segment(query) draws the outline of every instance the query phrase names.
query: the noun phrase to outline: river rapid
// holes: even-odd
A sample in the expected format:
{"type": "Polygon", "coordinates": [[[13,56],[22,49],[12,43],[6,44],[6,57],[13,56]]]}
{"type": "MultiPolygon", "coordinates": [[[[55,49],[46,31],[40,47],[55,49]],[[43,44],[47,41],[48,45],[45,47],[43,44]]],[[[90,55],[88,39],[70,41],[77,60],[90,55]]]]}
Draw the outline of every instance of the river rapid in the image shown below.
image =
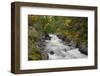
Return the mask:
{"type": "Polygon", "coordinates": [[[87,55],[84,54],[79,51],[79,48],[77,48],[69,46],[63,42],[60,38],[56,37],[58,36],[54,34],[49,34],[50,39],[46,40],[45,41],[45,45],[46,45],[44,49],[44,50],[48,56],[49,61],[50,60],[61,59],[72,59],[83,58],[87,58],[87,55]]]}

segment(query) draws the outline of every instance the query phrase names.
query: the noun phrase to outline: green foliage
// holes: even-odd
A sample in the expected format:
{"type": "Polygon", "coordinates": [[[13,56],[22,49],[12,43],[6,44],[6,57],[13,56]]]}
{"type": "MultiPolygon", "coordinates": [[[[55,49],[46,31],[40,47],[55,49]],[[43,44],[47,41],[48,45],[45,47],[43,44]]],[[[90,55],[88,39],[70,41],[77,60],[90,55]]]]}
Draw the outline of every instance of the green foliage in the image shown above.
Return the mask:
{"type": "Polygon", "coordinates": [[[29,55],[28,53],[29,57],[29,60],[41,60],[41,54],[39,52],[40,49],[38,48],[36,43],[39,41],[44,34],[44,32],[49,33],[51,33],[62,36],[63,37],[66,39],[68,39],[72,40],[77,43],[85,43],[87,46],[87,38],[88,40],[87,35],[88,34],[87,31],[88,33],[87,28],[88,30],[87,23],[88,19],[85,17],[73,17],[57,16],[39,16],[29,15],[28,18],[28,26],[29,24],[28,33],[28,45],[29,55]]]}

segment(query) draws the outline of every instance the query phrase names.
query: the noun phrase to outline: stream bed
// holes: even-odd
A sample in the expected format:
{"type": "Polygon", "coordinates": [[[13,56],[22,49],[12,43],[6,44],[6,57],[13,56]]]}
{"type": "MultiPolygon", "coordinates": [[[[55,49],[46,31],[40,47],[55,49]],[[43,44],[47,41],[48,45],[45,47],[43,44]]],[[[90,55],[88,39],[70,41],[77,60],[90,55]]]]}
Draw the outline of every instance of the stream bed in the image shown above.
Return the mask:
{"type": "Polygon", "coordinates": [[[53,34],[49,34],[49,36],[50,38],[46,40],[45,41],[45,47],[43,51],[45,52],[44,55],[45,53],[48,57],[48,60],[63,59],[72,59],[83,58],[87,58],[87,55],[84,54],[79,51],[79,48],[73,47],[74,46],[69,46],[62,41],[57,35],[53,34]]]}

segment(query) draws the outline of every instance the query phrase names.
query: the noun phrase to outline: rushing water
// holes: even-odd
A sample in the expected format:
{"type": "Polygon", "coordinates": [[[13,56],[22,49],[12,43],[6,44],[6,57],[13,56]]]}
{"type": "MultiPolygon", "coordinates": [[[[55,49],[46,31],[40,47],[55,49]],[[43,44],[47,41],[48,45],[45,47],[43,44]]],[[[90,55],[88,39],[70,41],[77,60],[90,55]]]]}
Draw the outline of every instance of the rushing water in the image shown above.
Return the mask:
{"type": "Polygon", "coordinates": [[[47,52],[49,59],[49,60],[56,59],[69,59],[82,58],[86,58],[87,56],[81,53],[80,54],[79,48],[75,48],[71,49],[73,48],[69,46],[65,44],[63,44],[65,43],[54,34],[50,34],[48,35],[52,38],[49,40],[45,40],[46,44],[45,52],[46,51],[47,52]]]}

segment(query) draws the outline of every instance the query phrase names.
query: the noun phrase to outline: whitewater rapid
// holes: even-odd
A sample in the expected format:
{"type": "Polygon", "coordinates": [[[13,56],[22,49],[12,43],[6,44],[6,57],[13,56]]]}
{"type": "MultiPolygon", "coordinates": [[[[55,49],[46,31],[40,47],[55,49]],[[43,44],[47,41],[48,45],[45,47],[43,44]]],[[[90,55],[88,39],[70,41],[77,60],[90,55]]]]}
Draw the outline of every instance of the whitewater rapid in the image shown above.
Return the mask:
{"type": "Polygon", "coordinates": [[[60,39],[54,34],[49,34],[49,35],[51,39],[49,40],[45,40],[46,44],[45,50],[43,51],[46,51],[48,55],[49,60],[60,59],[71,59],[82,58],[86,58],[87,56],[83,54],[79,51],[79,48],[72,48],[72,47],[65,44],[64,43],[61,39],[60,39]]]}

